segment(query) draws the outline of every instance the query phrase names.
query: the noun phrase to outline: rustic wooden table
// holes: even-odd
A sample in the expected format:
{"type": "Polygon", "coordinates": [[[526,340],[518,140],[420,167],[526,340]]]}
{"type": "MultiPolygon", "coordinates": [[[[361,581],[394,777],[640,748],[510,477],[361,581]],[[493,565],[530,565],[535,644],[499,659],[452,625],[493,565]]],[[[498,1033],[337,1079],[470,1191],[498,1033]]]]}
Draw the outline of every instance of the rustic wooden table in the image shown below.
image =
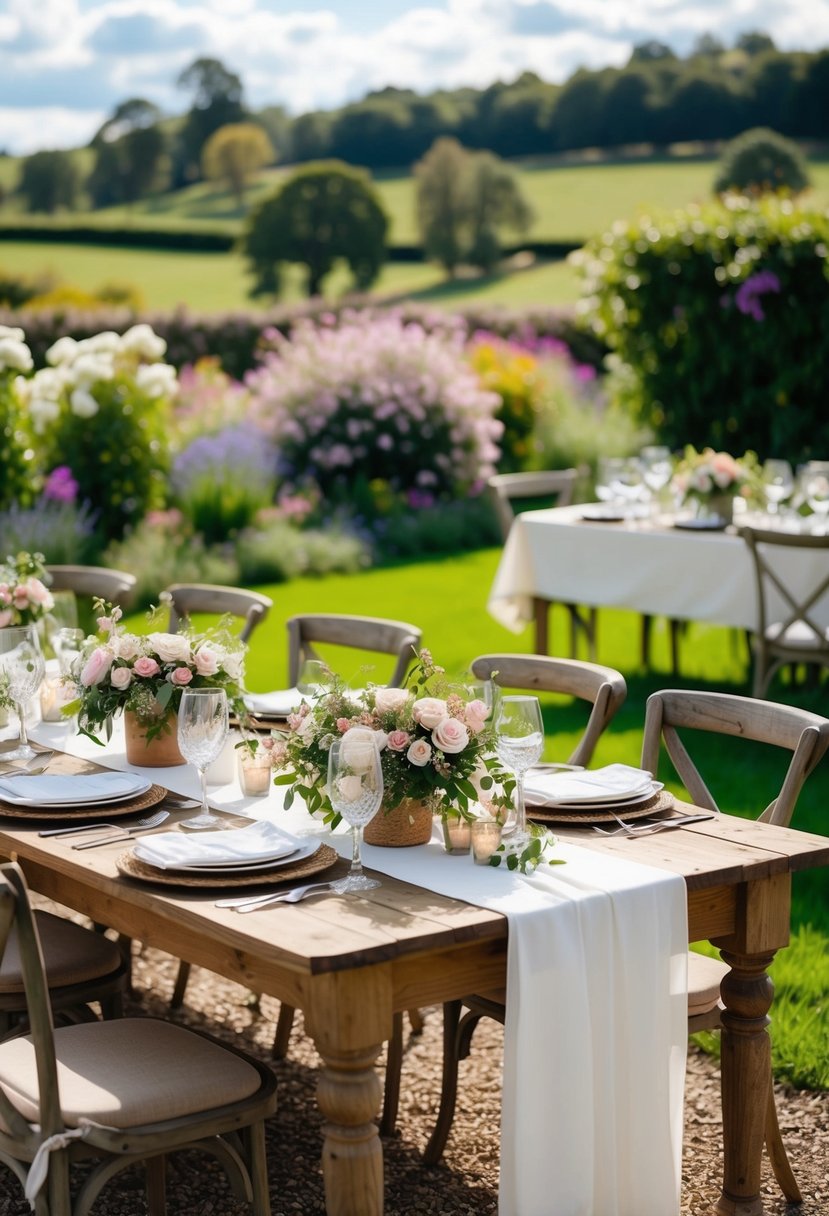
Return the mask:
{"type": "MultiPolygon", "coordinates": [[[[383,1155],[375,1121],[382,1093],[374,1062],[391,1032],[394,1012],[505,986],[507,927],[504,917],[386,877],[381,887],[359,898],[332,896],[240,916],[213,906],[215,896],[162,889],[120,877],[114,863],[124,843],[78,852],[57,841],[38,837],[36,828],[0,819],[0,854],[17,856],[33,889],[114,928],[302,1009],[323,1061],[317,1098],[325,1120],[322,1160],[329,1216],[380,1216],[383,1210],[383,1155]]],[[[788,944],[791,873],[829,863],[829,839],[728,817],[640,839],[608,839],[576,830],[560,833],[585,846],[670,870],[686,878],[690,940],[708,939],[721,947],[732,970],[722,989],[725,1003],[722,1068],[725,1151],[723,1191],[713,1208],[721,1216],[754,1216],[762,1211],[760,1172],[769,1050],[766,1028],[773,990],[766,971],[777,949],[788,944]]]]}

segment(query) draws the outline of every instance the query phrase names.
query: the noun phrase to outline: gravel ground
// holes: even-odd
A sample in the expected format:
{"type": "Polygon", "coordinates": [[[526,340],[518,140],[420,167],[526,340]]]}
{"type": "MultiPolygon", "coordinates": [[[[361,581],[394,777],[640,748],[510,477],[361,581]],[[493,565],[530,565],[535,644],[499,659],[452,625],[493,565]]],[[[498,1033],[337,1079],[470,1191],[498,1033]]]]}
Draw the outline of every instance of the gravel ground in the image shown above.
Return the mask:
{"type": "MultiPolygon", "coordinates": [[[[425,1168],[419,1156],[428,1138],[440,1084],[440,1012],[428,1009],[424,1034],[407,1042],[397,1136],[386,1142],[386,1214],[393,1216],[433,1213],[442,1216],[493,1216],[497,1211],[498,1140],[502,1028],[485,1019],[478,1028],[469,1060],[462,1064],[460,1104],[443,1164],[425,1168]]],[[[273,1216],[311,1216],[325,1211],[319,1166],[320,1122],[314,1101],[316,1054],[297,1016],[288,1060],[274,1063],[279,1083],[279,1111],[267,1130],[273,1216]]],[[[768,1170],[763,1173],[767,1216],[799,1212],[804,1216],[829,1215],[829,1093],[778,1093],[779,1118],[805,1201],[801,1207],[785,1205],[768,1170]]],[[[688,1068],[682,1204],[682,1216],[710,1216],[720,1177],[719,1085],[716,1064],[692,1047],[688,1068]]],[[[278,1003],[264,997],[258,1006],[245,989],[194,967],[180,1020],[222,1036],[240,1036],[248,1050],[269,1059],[278,1003]]],[[[221,1172],[206,1155],[187,1152],[169,1160],[168,1216],[249,1216],[249,1208],[233,1201],[221,1172]]],[[[177,963],[156,950],[143,949],[135,961],[133,1012],[165,1016],[176,972],[177,963]]],[[[144,1210],[141,1173],[133,1169],[111,1181],[94,1210],[94,1216],[141,1216],[144,1210]]],[[[10,1175],[0,1174],[0,1216],[26,1216],[29,1210],[10,1175]]],[[[553,1197],[549,1216],[556,1216],[553,1197]]]]}

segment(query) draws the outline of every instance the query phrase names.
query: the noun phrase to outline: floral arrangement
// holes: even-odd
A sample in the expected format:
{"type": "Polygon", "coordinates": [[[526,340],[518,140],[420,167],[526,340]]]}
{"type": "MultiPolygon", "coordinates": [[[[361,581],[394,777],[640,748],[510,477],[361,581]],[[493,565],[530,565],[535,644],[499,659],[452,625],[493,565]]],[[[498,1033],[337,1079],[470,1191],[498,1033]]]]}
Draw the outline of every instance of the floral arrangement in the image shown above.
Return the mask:
{"type": "Polygon", "coordinates": [[[54,606],[54,600],[47,586],[48,576],[44,566],[43,554],[23,551],[14,556],[9,556],[0,567],[0,628],[34,623],[46,616],[54,606]]]}
{"type": "Polygon", "coordinates": [[[464,357],[461,333],[429,333],[420,323],[406,323],[395,313],[379,316],[349,312],[327,323],[298,322],[289,338],[274,334],[275,351],[266,357],[264,366],[247,377],[253,415],[281,450],[279,473],[289,484],[311,476],[328,497],[353,498],[354,483],[387,483],[394,495],[420,490],[435,499],[466,494],[483,483],[495,470],[503,426],[494,416],[501,403],[497,394],[486,390],[464,357]]]}
{"type": "Polygon", "coordinates": [[[421,650],[405,687],[370,686],[364,691],[354,694],[335,679],[331,690],[302,705],[288,717],[288,734],[274,745],[273,765],[281,771],[274,782],[287,786],[285,804],[288,808],[299,793],[310,813],[323,812],[324,820],[335,827],[340,818],[332,808],[326,786],[328,755],[333,740],[347,737],[352,728],[370,728],[376,733],[384,778],[384,793],[381,813],[388,813],[407,798],[424,802],[437,811],[474,818],[471,806],[483,796],[494,809],[510,807],[514,778],[496,759],[489,707],[483,701],[464,697],[440,680],[444,670],[433,663],[430,651],[421,650]]]}
{"type": "MultiPolygon", "coordinates": [[[[78,714],[79,731],[99,743],[94,732],[103,730],[109,739],[114,715],[127,710],[134,713],[148,740],[172,730],[171,714],[177,709],[183,688],[224,688],[233,711],[244,716],[242,696],[245,645],[229,633],[223,623],[209,631],[172,633],[155,631],[143,636],[127,632],[120,626],[121,610],[96,600],[98,633],[85,639],[73,675],[77,697],[62,711],[68,716],[78,714]]],[[[150,624],[154,623],[157,610],[149,614],[150,624]]]]}
{"type": "Polygon", "coordinates": [[[30,468],[31,454],[23,425],[23,404],[19,386],[23,380],[21,373],[29,373],[34,363],[22,329],[0,325],[0,509],[5,509],[19,501],[29,502],[31,477],[30,468]]]}
{"type": "Polygon", "coordinates": [[[688,445],[673,477],[673,487],[683,499],[704,502],[722,495],[733,497],[738,496],[750,497],[756,489],[759,477],[757,456],[750,451],[738,459],[725,452],[719,452],[707,447],[700,452],[688,445]]]}

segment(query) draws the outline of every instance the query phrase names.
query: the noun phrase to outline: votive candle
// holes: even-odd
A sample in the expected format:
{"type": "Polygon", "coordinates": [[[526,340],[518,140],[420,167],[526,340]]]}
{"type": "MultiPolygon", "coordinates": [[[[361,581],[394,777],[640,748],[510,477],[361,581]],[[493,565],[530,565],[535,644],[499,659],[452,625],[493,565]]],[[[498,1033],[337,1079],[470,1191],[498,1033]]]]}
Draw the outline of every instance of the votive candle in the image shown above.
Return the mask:
{"type": "Polygon", "coordinates": [[[477,820],[470,824],[471,834],[471,844],[473,859],[476,864],[487,865],[501,843],[502,827],[496,820],[477,820]]]}

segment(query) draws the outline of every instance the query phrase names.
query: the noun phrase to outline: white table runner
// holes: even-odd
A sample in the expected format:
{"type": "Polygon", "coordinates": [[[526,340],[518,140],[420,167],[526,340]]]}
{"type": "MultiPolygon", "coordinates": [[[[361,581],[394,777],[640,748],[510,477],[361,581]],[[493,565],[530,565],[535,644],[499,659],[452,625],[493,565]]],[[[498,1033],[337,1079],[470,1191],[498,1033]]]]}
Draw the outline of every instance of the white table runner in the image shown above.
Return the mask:
{"type": "MultiPolygon", "coordinates": [[[[364,846],[364,862],[370,868],[448,896],[500,912],[509,919],[508,968],[499,1204],[499,1216],[674,1216],[679,1210],[682,1110],[687,1034],[687,908],[684,880],[666,872],[562,843],[557,851],[567,865],[541,868],[530,877],[472,864],[471,859],[447,854],[436,838],[427,846],[399,849],[364,846]]],[[[308,815],[299,804],[286,813],[280,806],[278,788],[266,799],[243,799],[236,783],[211,790],[211,802],[296,831],[308,826],[308,815]]],[[[33,732],[41,741],[118,769],[128,769],[117,724],[111,745],[102,750],[64,725],[42,725],[33,732]]],[[[143,771],[180,792],[198,794],[196,772],[190,766],[143,771]]],[[[325,837],[345,857],[351,857],[350,837],[336,833],[325,837]]]]}

